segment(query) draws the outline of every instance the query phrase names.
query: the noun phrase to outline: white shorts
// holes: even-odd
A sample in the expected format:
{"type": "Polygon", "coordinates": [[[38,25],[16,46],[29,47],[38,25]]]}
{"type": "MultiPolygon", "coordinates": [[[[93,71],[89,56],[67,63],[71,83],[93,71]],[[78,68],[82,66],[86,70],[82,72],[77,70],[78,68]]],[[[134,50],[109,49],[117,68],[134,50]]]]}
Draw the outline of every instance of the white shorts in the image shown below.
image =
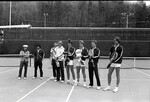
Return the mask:
{"type": "Polygon", "coordinates": [[[82,60],[83,64],[83,65],[80,63],[81,59],[77,59],[76,64],[76,66],[79,66],[84,67],[85,65],[85,61],[82,60]]]}
{"type": "Polygon", "coordinates": [[[116,63],[112,63],[110,67],[121,67],[121,64],[116,63]]]}
{"type": "Polygon", "coordinates": [[[68,65],[73,65],[73,60],[70,60],[68,63],[68,65]]]}

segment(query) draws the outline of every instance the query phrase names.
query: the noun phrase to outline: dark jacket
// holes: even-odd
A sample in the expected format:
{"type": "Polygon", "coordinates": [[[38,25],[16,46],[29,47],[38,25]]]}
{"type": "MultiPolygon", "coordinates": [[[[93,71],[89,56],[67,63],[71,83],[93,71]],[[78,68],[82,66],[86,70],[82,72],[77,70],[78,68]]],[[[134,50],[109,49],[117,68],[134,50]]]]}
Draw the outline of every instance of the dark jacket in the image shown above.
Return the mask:
{"type": "Polygon", "coordinates": [[[39,52],[36,50],[34,52],[34,60],[37,61],[42,61],[42,60],[44,56],[45,55],[43,50],[41,48],[39,52]]]}
{"type": "Polygon", "coordinates": [[[119,45],[115,50],[115,47],[113,45],[110,50],[110,55],[109,55],[111,59],[113,53],[115,52],[119,55],[117,57],[113,62],[113,63],[117,63],[121,64],[122,63],[123,51],[123,46],[119,45]]]}
{"type": "MultiPolygon", "coordinates": [[[[89,61],[93,60],[93,61],[97,63],[100,57],[100,50],[97,48],[96,47],[93,51],[93,57],[89,57],[89,61]]],[[[92,49],[91,48],[91,50],[92,50],[92,49]]]]}
{"type": "Polygon", "coordinates": [[[81,58],[84,62],[86,59],[87,57],[88,59],[88,49],[84,47],[84,49],[82,49],[82,51],[81,56],[82,54],[81,58]]]}
{"type": "Polygon", "coordinates": [[[65,51],[67,55],[67,59],[68,57],[71,61],[72,60],[75,58],[75,48],[73,47],[68,48],[68,46],[65,51]],[[68,54],[70,51],[71,55],[68,54]]]}

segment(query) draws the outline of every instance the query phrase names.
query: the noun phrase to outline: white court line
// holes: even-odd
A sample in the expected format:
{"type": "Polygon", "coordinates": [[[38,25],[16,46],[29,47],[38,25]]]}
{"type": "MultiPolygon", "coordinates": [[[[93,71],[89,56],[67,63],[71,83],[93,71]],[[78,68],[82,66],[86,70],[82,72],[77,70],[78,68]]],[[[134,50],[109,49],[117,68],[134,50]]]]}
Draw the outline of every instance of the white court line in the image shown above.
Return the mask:
{"type": "Polygon", "coordinates": [[[25,95],[15,102],[19,102],[32,93],[43,85],[48,81],[50,80],[50,78],[48,79],[35,88],[25,95]]]}
{"type": "Polygon", "coordinates": [[[69,96],[68,94],[67,98],[65,102],[68,102],[71,95],[75,86],[74,85],[70,91],[69,96]]]}
{"type": "Polygon", "coordinates": [[[14,69],[5,71],[1,71],[0,74],[2,73],[6,73],[12,71],[19,69],[17,68],[14,69]]]}
{"type": "Polygon", "coordinates": [[[141,71],[140,71],[136,69],[133,69],[136,71],[145,75],[150,77],[150,75],[141,71]]]}

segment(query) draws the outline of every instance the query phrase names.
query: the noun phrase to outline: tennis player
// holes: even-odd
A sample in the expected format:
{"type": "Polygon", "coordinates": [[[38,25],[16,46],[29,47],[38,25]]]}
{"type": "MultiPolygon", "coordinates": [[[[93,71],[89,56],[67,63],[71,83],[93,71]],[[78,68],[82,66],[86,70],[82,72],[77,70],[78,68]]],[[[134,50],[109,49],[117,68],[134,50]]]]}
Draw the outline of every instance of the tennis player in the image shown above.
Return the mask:
{"type": "Polygon", "coordinates": [[[21,79],[22,72],[23,66],[24,68],[24,78],[26,81],[27,77],[27,73],[28,65],[28,60],[30,53],[28,50],[28,45],[23,45],[23,50],[20,51],[20,54],[21,58],[19,72],[18,79],[21,79]]]}
{"type": "Polygon", "coordinates": [[[36,48],[36,50],[34,52],[34,67],[35,67],[34,71],[34,75],[33,79],[37,78],[37,70],[39,66],[40,74],[40,78],[42,81],[43,77],[43,72],[42,67],[43,63],[42,63],[45,55],[44,51],[41,49],[41,45],[37,45],[36,48]]]}
{"type": "Polygon", "coordinates": [[[97,81],[97,90],[101,89],[101,85],[99,77],[98,68],[98,62],[100,55],[100,50],[96,47],[97,41],[95,40],[94,39],[91,43],[92,48],[89,50],[89,60],[88,65],[89,69],[88,67],[89,71],[89,76],[90,82],[89,86],[86,87],[89,88],[93,87],[93,76],[95,72],[95,76],[97,81]]]}
{"type": "Polygon", "coordinates": [[[81,40],[79,42],[79,49],[76,50],[76,56],[77,60],[76,64],[77,76],[77,81],[76,85],[78,85],[80,80],[80,69],[82,69],[82,71],[84,82],[83,86],[86,87],[86,79],[85,66],[85,61],[87,57],[88,59],[88,52],[87,48],[84,47],[84,42],[85,41],[81,40]]]}
{"type": "Polygon", "coordinates": [[[64,82],[65,81],[64,70],[64,50],[65,50],[63,46],[61,45],[63,44],[62,41],[58,41],[58,45],[55,49],[56,53],[54,57],[55,57],[54,60],[55,58],[57,69],[57,77],[55,81],[60,81],[61,78],[61,82],[64,82]]]}
{"type": "Polygon", "coordinates": [[[111,86],[110,87],[111,83],[111,77],[114,70],[115,68],[116,72],[116,78],[117,78],[115,90],[114,88],[113,92],[117,92],[118,91],[118,87],[120,82],[120,69],[122,61],[123,51],[123,46],[120,45],[120,41],[121,42],[119,37],[116,36],[114,39],[114,45],[111,47],[109,57],[110,55],[110,59],[112,63],[111,64],[108,71],[108,85],[104,90],[104,91],[109,90],[110,90],[111,86]]]}
{"type": "Polygon", "coordinates": [[[68,47],[66,49],[67,55],[66,59],[67,63],[66,69],[67,75],[67,82],[69,85],[70,81],[70,70],[72,75],[74,85],[76,82],[75,78],[74,65],[74,61],[73,63],[75,56],[75,48],[71,45],[74,43],[70,40],[68,40],[68,47]]]}
{"type": "Polygon", "coordinates": [[[52,58],[51,62],[53,71],[53,76],[50,78],[53,79],[55,80],[57,76],[57,68],[56,63],[54,57],[56,53],[55,48],[59,45],[56,43],[54,43],[54,47],[51,48],[50,53],[50,58],[52,58]]]}

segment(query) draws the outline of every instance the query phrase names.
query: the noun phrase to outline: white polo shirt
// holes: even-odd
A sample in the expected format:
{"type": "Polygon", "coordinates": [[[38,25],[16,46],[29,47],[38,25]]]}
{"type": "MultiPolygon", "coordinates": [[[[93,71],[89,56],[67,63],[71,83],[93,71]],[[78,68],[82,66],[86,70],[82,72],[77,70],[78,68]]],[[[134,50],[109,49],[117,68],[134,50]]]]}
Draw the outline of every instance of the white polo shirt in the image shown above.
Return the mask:
{"type": "Polygon", "coordinates": [[[56,52],[54,56],[57,57],[58,57],[58,61],[64,61],[64,53],[65,49],[62,45],[61,47],[57,46],[55,49],[56,52]]]}

